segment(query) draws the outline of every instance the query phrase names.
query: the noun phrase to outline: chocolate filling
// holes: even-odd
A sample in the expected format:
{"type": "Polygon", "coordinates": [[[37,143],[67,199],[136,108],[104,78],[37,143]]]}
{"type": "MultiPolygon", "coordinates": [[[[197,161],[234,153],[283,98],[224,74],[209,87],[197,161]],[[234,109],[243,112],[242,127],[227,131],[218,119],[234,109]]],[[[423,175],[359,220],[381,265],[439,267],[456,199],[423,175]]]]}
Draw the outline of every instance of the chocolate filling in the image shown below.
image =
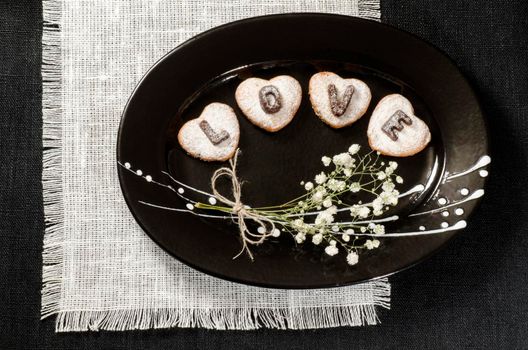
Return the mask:
{"type": "Polygon", "coordinates": [[[334,115],[338,117],[342,116],[345,112],[350,102],[355,89],[352,85],[348,85],[341,99],[339,99],[337,88],[333,83],[328,86],[328,92],[330,103],[331,110],[334,115]]]}
{"type": "Polygon", "coordinates": [[[230,137],[229,133],[227,131],[223,130],[222,129],[220,133],[215,132],[211,127],[209,123],[205,120],[201,120],[203,121],[200,121],[199,126],[204,133],[210,141],[215,146],[219,144],[230,137]]]}
{"type": "Polygon", "coordinates": [[[259,98],[261,107],[266,113],[271,114],[278,112],[281,108],[282,104],[281,94],[275,86],[271,85],[268,85],[261,88],[259,92],[259,98]]]}
{"type": "Polygon", "coordinates": [[[412,119],[406,114],[401,110],[397,110],[383,125],[381,129],[388,136],[394,141],[398,141],[398,136],[396,132],[403,130],[404,126],[402,122],[407,125],[412,125],[412,119]]]}

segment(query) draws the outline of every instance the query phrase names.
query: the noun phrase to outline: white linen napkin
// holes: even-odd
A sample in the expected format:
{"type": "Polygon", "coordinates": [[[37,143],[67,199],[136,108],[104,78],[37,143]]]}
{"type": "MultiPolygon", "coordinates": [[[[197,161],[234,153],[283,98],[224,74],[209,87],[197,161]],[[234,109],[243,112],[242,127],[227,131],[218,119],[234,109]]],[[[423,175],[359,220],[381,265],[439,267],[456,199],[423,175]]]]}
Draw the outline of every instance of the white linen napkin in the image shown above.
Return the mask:
{"type": "Polygon", "coordinates": [[[116,171],[115,147],[118,126],[124,105],[136,84],[151,65],[167,52],[188,38],[217,25],[251,16],[287,12],[330,12],[379,19],[379,0],[270,0],[266,2],[202,0],[63,0],[44,0],[43,61],[43,132],[44,154],[43,184],[46,226],[44,241],[43,264],[42,317],[56,315],[56,331],[119,330],[176,327],[201,327],[217,329],[255,329],[261,327],[297,329],[377,324],[376,306],[389,307],[390,287],[386,279],[343,288],[312,290],[278,290],[246,286],[225,281],[197,272],[169,256],[143,233],[130,214],[120,192],[116,171]]]}

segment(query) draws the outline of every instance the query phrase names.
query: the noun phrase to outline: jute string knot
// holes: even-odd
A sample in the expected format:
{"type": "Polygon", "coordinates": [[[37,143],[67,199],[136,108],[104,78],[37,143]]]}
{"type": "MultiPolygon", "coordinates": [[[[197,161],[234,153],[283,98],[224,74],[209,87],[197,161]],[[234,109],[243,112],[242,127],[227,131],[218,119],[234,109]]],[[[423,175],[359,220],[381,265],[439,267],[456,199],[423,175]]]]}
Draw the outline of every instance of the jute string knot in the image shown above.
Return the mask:
{"type": "Polygon", "coordinates": [[[275,228],[274,222],[267,217],[253,210],[249,207],[243,204],[241,200],[241,183],[238,178],[236,172],[238,158],[239,152],[238,148],[233,158],[229,161],[230,167],[223,167],[215,171],[211,179],[211,185],[214,196],[221,202],[232,208],[231,213],[236,216],[236,223],[238,224],[240,237],[242,244],[242,249],[233,259],[237,258],[245,251],[253,261],[253,256],[248,245],[258,245],[264,242],[271,234],[275,228]],[[217,189],[217,183],[218,179],[225,176],[231,179],[232,194],[233,198],[232,200],[219,193],[217,189]],[[260,227],[264,228],[263,233],[254,233],[247,226],[249,220],[254,222],[260,227]]]}

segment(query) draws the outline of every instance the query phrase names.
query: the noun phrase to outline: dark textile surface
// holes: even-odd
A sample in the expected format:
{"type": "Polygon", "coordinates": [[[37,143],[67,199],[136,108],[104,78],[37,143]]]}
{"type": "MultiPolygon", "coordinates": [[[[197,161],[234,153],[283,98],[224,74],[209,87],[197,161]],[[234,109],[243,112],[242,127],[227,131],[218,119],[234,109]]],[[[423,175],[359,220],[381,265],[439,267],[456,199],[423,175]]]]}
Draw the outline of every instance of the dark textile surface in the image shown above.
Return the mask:
{"type": "Polygon", "coordinates": [[[41,3],[35,0],[1,0],[0,5],[0,217],[0,349],[222,349],[346,349],[389,349],[528,348],[528,304],[526,300],[528,296],[528,193],[526,189],[528,138],[528,1],[446,1],[428,0],[414,1],[382,0],[382,20],[431,41],[450,55],[472,83],[481,99],[490,124],[493,164],[486,198],[467,229],[445,250],[427,262],[393,277],[392,310],[382,312],[380,326],[359,328],[304,331],[271,331],[230,332],[180,329],[135,332],[55,334],[53,320],[39,321],[42,237],[44,229],[40,178],[41,174],[41,3]]]}

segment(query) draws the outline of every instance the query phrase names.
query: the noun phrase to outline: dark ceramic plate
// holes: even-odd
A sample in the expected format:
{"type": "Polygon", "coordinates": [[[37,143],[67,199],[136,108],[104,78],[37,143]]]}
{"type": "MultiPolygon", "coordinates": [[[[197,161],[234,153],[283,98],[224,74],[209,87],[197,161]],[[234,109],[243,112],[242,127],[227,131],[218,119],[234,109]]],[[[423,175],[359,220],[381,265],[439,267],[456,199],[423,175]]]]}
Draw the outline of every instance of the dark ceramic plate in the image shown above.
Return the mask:
{"type": "Polygon", "coordinates": [[[415,264],[439,250],[462,228],[482,196],[489,163],[487,133],[482,111],[470,86],[450,59],[433,46],[412,35],[380,23],[344,16],[320,14],[289,14],[253,18],[225,25],[199,35],[176,48],[154,65],[138,85],[125,108],[118,137],[117,157],[120,164],[131,163],[131,170],[118,165],[119,178],[126,201],[135,218],[147,234],[170,254],[198,270],[233,281],[269,287],[292,288],[314,288],[346,285],[387,275],[415,264]],[[341,153],[352,143],[359,143],[368,149],[366,130],[371,112],[381,97],[391,93],[400,93],[412,101],[416,112],[428,125],[432,133],[432,143],[417,156],[399,159],[399,172],[405,180],[401,193],[420,185],[425,189],[401,199],[395,212],[401,218],[385,228],[391,232],[432,232],[436,234],[382,239],[382,247],[362,254],[358,266],[348,266],[343,255],[329,257],[311,243],[299,247],[285,234],[254,249],[256,261],[252,262],[245,256],[232,260],[240,248],[236,226],[228,222],[208,220],[184,213],[173,212],[144,205],[141,201],[167,207],[182,208],[185,204],[173,192],[144,180],[147,174],[160,183],[171,184],[164,172],[193,187],[210,191],[210,175],[223,164],[202,162],[186,155],[179,146],[175,137],[179,127],[187,120],[197,117],[208,103],[215,101],[226,103],[235,109],[241,126],[239,175],[246,183],[243,188],[243,201],[253,206],[274,205],[304,193],[299,181],[311,178],[320,171],[320,156],[341,153]],[[277,133],[268,133],[250,124],[235,104],[234,89],[245,78],[255,76],[265,78],[287,73],[299,80],[303,89],[302,105],[292,123],[277,133]],[[344,77],[354,77],[364,80],[372,90],[371,106],[365,116],[350,127],[334,131],[323,123],[313,114],[307,94],[308,81],[311,75],[321,70],[330,70],[344,77]],[[139,169],[143,176],[133,174],[139,169]]]}

